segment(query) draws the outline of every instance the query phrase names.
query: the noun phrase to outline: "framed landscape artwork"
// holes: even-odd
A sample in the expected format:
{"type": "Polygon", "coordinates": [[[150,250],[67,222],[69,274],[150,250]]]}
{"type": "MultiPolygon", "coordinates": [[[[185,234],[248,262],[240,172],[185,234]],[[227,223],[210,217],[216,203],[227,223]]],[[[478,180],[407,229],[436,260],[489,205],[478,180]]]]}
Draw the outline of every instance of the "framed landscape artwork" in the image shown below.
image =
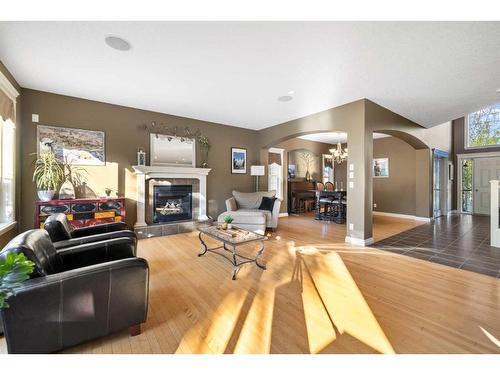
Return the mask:
{"type": "Polygon", "coordinates": [[[247,163],[247,150],[243,148],[238,148],[232,147],[231,150],[231,173],[236,174],[244,174],[246,173],[247,163]]]}
{"type": "Polygon", "coordinates": [[[51,150],[55,155],[59,162],[66,162],[73,165],[105,165],[105,135],[103,131],[98,131],[70,128],[52,126],[38,125],[37,130],[37,148],[38,154],[42,151],[47,150],[51,150]]]}
{"type": "Polygon", "coordinates": [[[389,177],[389,162],[388,158],[376,158],[378,159],[373,159],[373,176],[378,178],[383,177],[389,177]]]}

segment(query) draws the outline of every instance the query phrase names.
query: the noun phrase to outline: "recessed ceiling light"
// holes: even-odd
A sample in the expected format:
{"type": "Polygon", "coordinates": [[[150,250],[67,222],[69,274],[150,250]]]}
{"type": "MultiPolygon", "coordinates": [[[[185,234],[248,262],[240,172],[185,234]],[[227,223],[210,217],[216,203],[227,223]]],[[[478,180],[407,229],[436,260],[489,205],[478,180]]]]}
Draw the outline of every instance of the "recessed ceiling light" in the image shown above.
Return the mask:
{"type": "Polygon", "coordinates": [[[289,95],[286,95],[278,97],[278,101],[283,102],[288,102],[292,100],[293,98],[293,97],[289,95]]]}
{"type": "Polygon", "coordinates": [[[122,51],[127,51],[131,49],[131,47],[130,43],[123,39],[119,37],[115,36],[109,36],[105,38],[105,43],[110,47],[117,50],[122,51]]]}

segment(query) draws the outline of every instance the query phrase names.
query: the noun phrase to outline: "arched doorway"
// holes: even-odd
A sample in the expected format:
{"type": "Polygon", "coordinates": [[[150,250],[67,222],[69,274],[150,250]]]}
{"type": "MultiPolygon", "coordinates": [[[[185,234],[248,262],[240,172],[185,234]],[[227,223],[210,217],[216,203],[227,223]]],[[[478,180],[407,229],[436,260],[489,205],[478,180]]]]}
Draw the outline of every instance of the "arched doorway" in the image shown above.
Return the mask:
{"type": "MultiPolygon", "coordinates": [[[[346,236],[346,241],[362,245],[371,244],[373,215],[373,211],[381,211],[372,205],[377,205],[377,195],[376,191],[380,185],[378,181],[374,182],[373,173],[373,160],[378,158],[377,146],[373,142],[388,142],[383,139],[392,139],[403,144],[413,152],[411,160],[402,160],[395,164],[399,168],[410,162],[409,170],[414,171],[411,179],[413,186],[411,196],[413,200],[411,205],[400,212],[389,208],[389,214],[400,215],[428,220],[431,216],[432,208],[432,154],[430,149],[422,140],[411,134],[401,131],[381,129],[371,133],[364,147],[368,150],[364,155],[364,164],[366,168],[363,184],[364,192],[368,198],[364,202],[362,221],[365,220],[364,235],[368,232],[368,237],[359,242],[349,237],[349,230],[356,226],[352,217],[360,213],[347,209],[346,236]]],[[[279,148],[285,150],[283,159],[284,165],[284,200],[288,199],[288,190],[286,186],[288,175],[288,153],[299,150],[303,147],[296,144],[298,139],[326,133],[320,130],[316,131],[309,130],[283,136],[272,143],[272,147],[279,148]]],[[[351,191],[353,178],[351,178],[359,169],[350,170],[353,163],[348,158],[340,168],[344,168],[345,178],[342,182],[349,195],[357,200],[359,193],[351,191]]],[[[341,132],[346,134],[346,139],[342,145],[350,151],[355,145],[349,144],[349,132],[341,132]]],[[[264,165],[268,157],[264,148],[260,159],[264,165]]],[[[385,182],[390,181],[392,176],[401,176],[395,169],[393,174],[387,176],[385,182]]],[[[289,211],[286,202],[283,206],[283,214],[289,211]]],[[[322,152],[316,151],[315,153],[321,161],[322,152]]],[[[393,155],[388,159],[392,159],[397,156],[393,155]]],[[[336,145],[330,143],[329,148],[336,145]]],[[[409,194],[404,200],[408,201],[409,194]]],[[[322,177],[317,175],[316,179],[322,177]]],[[[337,133],[341,131],[333,131],[337,133]]]]}

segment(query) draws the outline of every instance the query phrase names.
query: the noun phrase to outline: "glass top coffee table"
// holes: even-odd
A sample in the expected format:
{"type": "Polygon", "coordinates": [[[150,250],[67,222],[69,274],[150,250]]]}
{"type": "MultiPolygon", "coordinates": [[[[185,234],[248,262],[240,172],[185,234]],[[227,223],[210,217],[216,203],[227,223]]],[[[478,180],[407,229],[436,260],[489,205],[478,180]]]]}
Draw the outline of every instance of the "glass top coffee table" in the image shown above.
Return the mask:
{"type": "Polygon", "coordinates": [[[241,266],[247,263],[254,263],[260,268],[265,270],[266,266],[259,263],[259,260],[264,250],[264,242],[267,238],[266,236],[250,231],[235,227],[231,229],[224,230],[215,224],[214,226],[200,227],[199,230],[199,239],[202,245],[202,252],[197,255],[202,256],[208,252],[211,252],[221,256],[229,261],[233,266],[232,280],[236,280],[236,276],[241,266]],[[260,242],[260,247],[255,257],[251,258],[238,253],[237,248],[239,246],[251,243],[252,242],[260,242]],[[222,245],[213,248],[209,248],[203,239],[203,235],[210,237],[218,241],[222,242],[222,245]]]}

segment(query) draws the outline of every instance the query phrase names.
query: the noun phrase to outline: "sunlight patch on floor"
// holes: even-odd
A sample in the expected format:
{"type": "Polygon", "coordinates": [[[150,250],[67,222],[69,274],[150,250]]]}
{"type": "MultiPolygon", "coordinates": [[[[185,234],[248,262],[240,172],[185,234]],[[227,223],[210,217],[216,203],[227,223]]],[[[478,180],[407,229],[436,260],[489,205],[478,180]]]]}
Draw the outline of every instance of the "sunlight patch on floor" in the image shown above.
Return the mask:
{"type": "Polygon", "coordinates": [[[500,347],[500,340],[499,340],[485,329],[483,327],[479,326],[479,327],[484,334],[485,334],[488,339],[498,347],[500,347]]]}
{"type": "Polygon", "coordinates": [[[243,304],[245,300],[247,293],[238,289],[227,295],[217,308],[214,314],[206,318],[201,322],[200,326],[205,328],[200,330],[193,327],[185,333],[181,340],[179,347],[183,347],[184,342],[186,346],[190,347],[193,353],[224,353],[234,330],[243,304]]]}
{"type": "Polygon", "coordinates": [[[302,296],[305,319],[310,352],[314,354],[319,352],[336,339],[335,329],[334,328],[328,314],[318,293],[312,279],[307,272],[304,272],[303,281],[302,280],[303,291],[302,296]]]}
{"type": "Polygon", "coordinates": [[[381,353],[395,353],[387,338],[341,258],[336,252],[324,253],[314,252],[311,246],[303,248],[299,248],[307,268],[312,278],[325,307],[335,327],[340,334],[348,334],[381,353]]]}
{"type": "Polygon", "coordinates": [[[244,323],[233,353],[241,354],[266,353],[270,352],[273,310],[274,290],[269,291],[259,290],[251,305],[244,323]]]}

